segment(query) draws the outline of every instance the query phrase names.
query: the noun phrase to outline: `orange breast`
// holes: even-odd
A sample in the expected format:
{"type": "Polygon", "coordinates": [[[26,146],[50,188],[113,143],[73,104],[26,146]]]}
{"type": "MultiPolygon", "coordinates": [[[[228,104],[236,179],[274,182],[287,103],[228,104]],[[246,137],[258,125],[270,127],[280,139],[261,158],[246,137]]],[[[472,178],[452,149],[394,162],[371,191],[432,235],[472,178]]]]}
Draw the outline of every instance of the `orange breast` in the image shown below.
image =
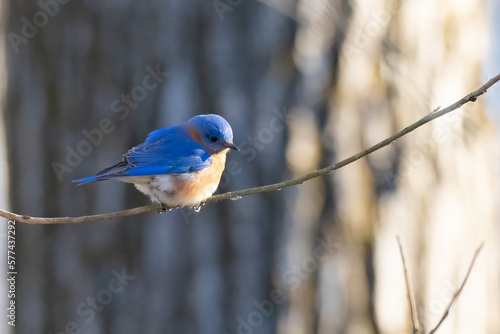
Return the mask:
{"type": "Polygon", "coordinates": [[[205,199],[213,194],[217,188],[225,166],[227,150],[222,151],[222,152],[212,155],[212,162],[210,166],[197,172],[191,173],[188,175],[179,175],[174,180],[174,185],[176,192],[176,196],[180,197],[187,203],[194,205],[198,204],[205,199]]]}

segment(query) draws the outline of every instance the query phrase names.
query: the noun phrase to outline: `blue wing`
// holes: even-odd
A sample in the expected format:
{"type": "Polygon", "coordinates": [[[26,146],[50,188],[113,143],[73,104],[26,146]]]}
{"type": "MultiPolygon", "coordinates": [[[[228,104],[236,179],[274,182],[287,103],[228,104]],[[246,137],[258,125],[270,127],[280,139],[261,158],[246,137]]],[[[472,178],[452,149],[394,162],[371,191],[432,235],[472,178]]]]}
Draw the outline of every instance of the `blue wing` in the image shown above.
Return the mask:
{"type": "Polygon", "coordinates": [[[180,126],[175,126],[154,131],[149,134],[145,142],[131,149],[122,157],[122,161],[97,173],[96,176],[75,180],[79,185],[91,182],[100,181],[116,178],[139,176],[170,174],[180,174],[198,171],[211,165],[211,155],[196,142],[182,133],[180,126]]]}

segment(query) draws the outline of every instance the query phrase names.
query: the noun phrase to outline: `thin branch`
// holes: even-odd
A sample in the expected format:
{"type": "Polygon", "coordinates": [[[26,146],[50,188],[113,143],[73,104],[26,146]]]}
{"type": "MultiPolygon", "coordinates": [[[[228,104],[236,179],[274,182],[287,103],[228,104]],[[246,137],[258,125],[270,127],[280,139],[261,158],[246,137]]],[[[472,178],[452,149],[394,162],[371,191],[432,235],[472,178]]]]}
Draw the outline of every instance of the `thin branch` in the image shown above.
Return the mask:
{"type": "Polygon", "coordinates": [[[34,217],[26,215],[20,215],[0,209],[0,217],[2,217],[19,222],[33,224],[53,224],[76,223],[90,222],[104,220],[110,220],[116,218],[136,215],[160,209],[160,206],[156,204],[151,204],[149,205],[130,209],[109,213],[92,215],[73,217],[56,217],[50,218],[34,217]]]}
{"type": "Polygon", "coordinates": [[[458,290],[454,293],[447,306],[440,320],[436,326],[428,333],[430,334],[434,334],[447,317],[451,308],[455,301],[459,296],[463,289],[469,277],[474,266],[476,260],[478,256],[484,245],[484,243],[482,243],[477,249],[470,264],[466,275],[461,285],[458,290]]]}
{"type": "Polygon", "coordinates": [[[417,334],[421,333],[421,328],[419,323],[415,300],[413,291],[410,279],[408,275],[407,267],[401,242],[399,236],[395,236],[398,244],[399,250],[401,256],[406,287],[406,291],[408,302],[410,308],[410,312],[412,324],[412,333],[417,334]]]}
{"type": "MultiPolygon", "coordinates": [[[[213,196],[207,199],[204,203],[215,202],[230,199],[239,199],[243,197],[260,193],[275,191],[288,187],[298,185],[316,177],[328,175],[334,171],[354,162],[394,142],[398,139],[427,123],[433,120],[459,108],[463,105],[469,102],[475,102],[479,96],[483,95],[488,89],[500,80],[500,73],[477,90],[465,96],[453,104],[443,109],[436,110],[429,114],[402,130],[367,149],[339,162],[322,169],[316,170],[300,177],[269,185],[225,193],[213,196]]],[[[19,222],[37,224],[80,223],[101,220],[107,220],[120,217],[130,216],[161,209],[160,205],[150,205],[111,213],[87,216],[73,217],[42,218],[23,215],[19,215],[0,209],[0,216],[9,219],[14,219],[19,222]]]]}

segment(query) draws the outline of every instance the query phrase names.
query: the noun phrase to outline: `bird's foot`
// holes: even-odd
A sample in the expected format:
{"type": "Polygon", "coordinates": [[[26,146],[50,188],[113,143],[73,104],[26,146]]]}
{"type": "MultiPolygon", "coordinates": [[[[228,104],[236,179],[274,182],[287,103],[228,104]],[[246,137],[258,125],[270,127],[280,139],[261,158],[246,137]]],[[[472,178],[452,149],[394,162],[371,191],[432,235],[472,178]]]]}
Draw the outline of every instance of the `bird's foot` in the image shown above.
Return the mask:
{"type": "Polygon", "coordinates": [[[168,210],[171,210],[168,207],[162,204],[160,208],[158,210],[157,208],[157,212],[158,214],[162,214],[164,213],[168,210]]]}

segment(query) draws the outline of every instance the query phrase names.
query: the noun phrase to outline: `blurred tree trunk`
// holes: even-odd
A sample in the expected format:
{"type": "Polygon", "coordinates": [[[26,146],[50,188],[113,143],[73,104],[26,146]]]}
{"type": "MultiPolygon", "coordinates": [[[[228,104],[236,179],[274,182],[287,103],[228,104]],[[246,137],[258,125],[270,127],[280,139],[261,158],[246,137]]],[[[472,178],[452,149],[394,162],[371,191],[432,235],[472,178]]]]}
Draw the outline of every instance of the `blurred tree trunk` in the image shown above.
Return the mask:
{"type": "MultiPolygon", "coordinates": [[[[498,230],[496,226],[495,193],[498,149],[494,132],[484,115],[484,104],[482,100],[433,122],[390,146],[335,174],[339,221],[343,224],[350,264],[347,275],[349,299],[360,303],[360,309],[370,308],[380,330],[385,333],[401,333],[410,327],[400,259],[394,237],[401,234],[414,284],[421,322],[428,331],[438,322],[453,292],[461,283],[476,247],[487,237],[487,246],[464,292],[440,333],[493,333],[498,326],[499,296],[498,282],[499,276],[498,267],[486,269],[485,263],[493,263],[492,254],[498,254],[498,230]],[[364,279],[372,297],[368,300],[360,290],[364,279]]],[[[438,106],[446,106],[482,85],[482,63],[485,57],[486,33],[485,2],[478,0],[460,2],[405,1],[352,2],[355,14],[345,42],[338,79],[331,105],[331,124],[339,157],[343,158],[368,147],[429,113],[438,106]]],[[[365,325],[363,332],[374,332],[376,327],[370,331],[365,325]]]]}
{"type": "MultiPolygon", "coordinates": [[[[222,191],[274,182],[283,179],[286,110],[294,83],[295,69],[290,56],[295,27],[294,21],[261,3],[243,3],[220,15],[210,1],[157,1],[143,2],[73,1],[51,8],[55,14],[23,43],[8,42],[8,98],[5,114],[8,132],[10,193],[13,211],[36,216],[78,215],[110,211],[145,204],[148,200],[129,185],[110,182],[77,188],[69,180],[89,175],[117,161],[127,149],[141,142],[151,130],[185,121],[197,113],[218,113],[227,118],[235,131],[235,142],[243,148],[241,155],[231,154],[228,163],[233,167],[223,178],[222,191]],[[145,90],[144,77],[158,69],[169,74],[154,88],[145,90]],[[68,150],[87,152],[80,160],[74,156],[70,167],[66,160],[68,150]],[[95,145],[81,144],[87,139],[83,131],[94,134],[95,145]],[[52,168],[54,161],[64,165],[57,165],[58,173],[52,168]],[[94,130],[101,127],[102,139],[94,130]],[[267,128],[275,132],[258,133],[267,128]]],[[[18,226],[18,333],[59,333],[76,324],[86,333],[209,333],[236,332],[240,317],[246,320],[256,306],[252,302],[266,299],[270,292],[275,235],[283,214],[280,194],[271,194],[239,201],[209,205],[198,215],[186,209],[162,215],[150,214],[112,221],[71,226],[18,226]],[[86,298],[104,297],[98,293],[107,289],[115,271],[122,272],[136,277],[110,303],[92,314],[86,298]]],[[[35,1],[9,1],[7,31],[21,36],[26,19],[31,22],[42,8],[35,1]]],[[[260,324],[260,333],[272,333],[277,321],[274,314],[260,324]]]]}
{"type": "MultiPolygon", "coordinates": [[[[401,266],[394,235],[401,235],[411,268],[422,324],[429,330],[437,323],[454,290],[461,283],[475,249],[485,237],[489,245],[475,270],[476,279],[469,282],[469,293],[462,295],[454,315],[440,331],[493,333],[499,322],[493,314],[498,313],[498,270],[486,269],[484,263],[496,263],[491,254],[498,254],[498,230],[495,226],[495,189],[498,149],[491,126],[484,116],[484,104],[480,102],[440,119],[382,150],[335,173],[331,179],[313,181],[295,189],[296,195],[289,199],[294,208],[284,222],[291,229],[286,248],[290,262],[280,271],[284,276],[297,265],[307,271],[309,259],[313,257],[319,239],[331,238],[338,244],[335,253],[320,263],[319,270],[299,278],[300,284],[287,284],[291,298],[287,319],[280,328],[282,333],[399,333],[408,331],[410,325],[401,266]]],[[[433,2],[365,1],[333,1],[299,2],[296,18],[300,24],[293,53],[307,89],[298,98],[287,154],[290,168],[298,174],[347,157],[376,143],[424,116],[438,106],[446,106],[481,85],[485,40],[485,2],[472,0],[462,4],[437,4],[433,2]],[[313,138],[310,145],[300,145],[303,138],[313,138]],[[326,117],[323,108],[326,103],[329,111],[326,117]]]]}

